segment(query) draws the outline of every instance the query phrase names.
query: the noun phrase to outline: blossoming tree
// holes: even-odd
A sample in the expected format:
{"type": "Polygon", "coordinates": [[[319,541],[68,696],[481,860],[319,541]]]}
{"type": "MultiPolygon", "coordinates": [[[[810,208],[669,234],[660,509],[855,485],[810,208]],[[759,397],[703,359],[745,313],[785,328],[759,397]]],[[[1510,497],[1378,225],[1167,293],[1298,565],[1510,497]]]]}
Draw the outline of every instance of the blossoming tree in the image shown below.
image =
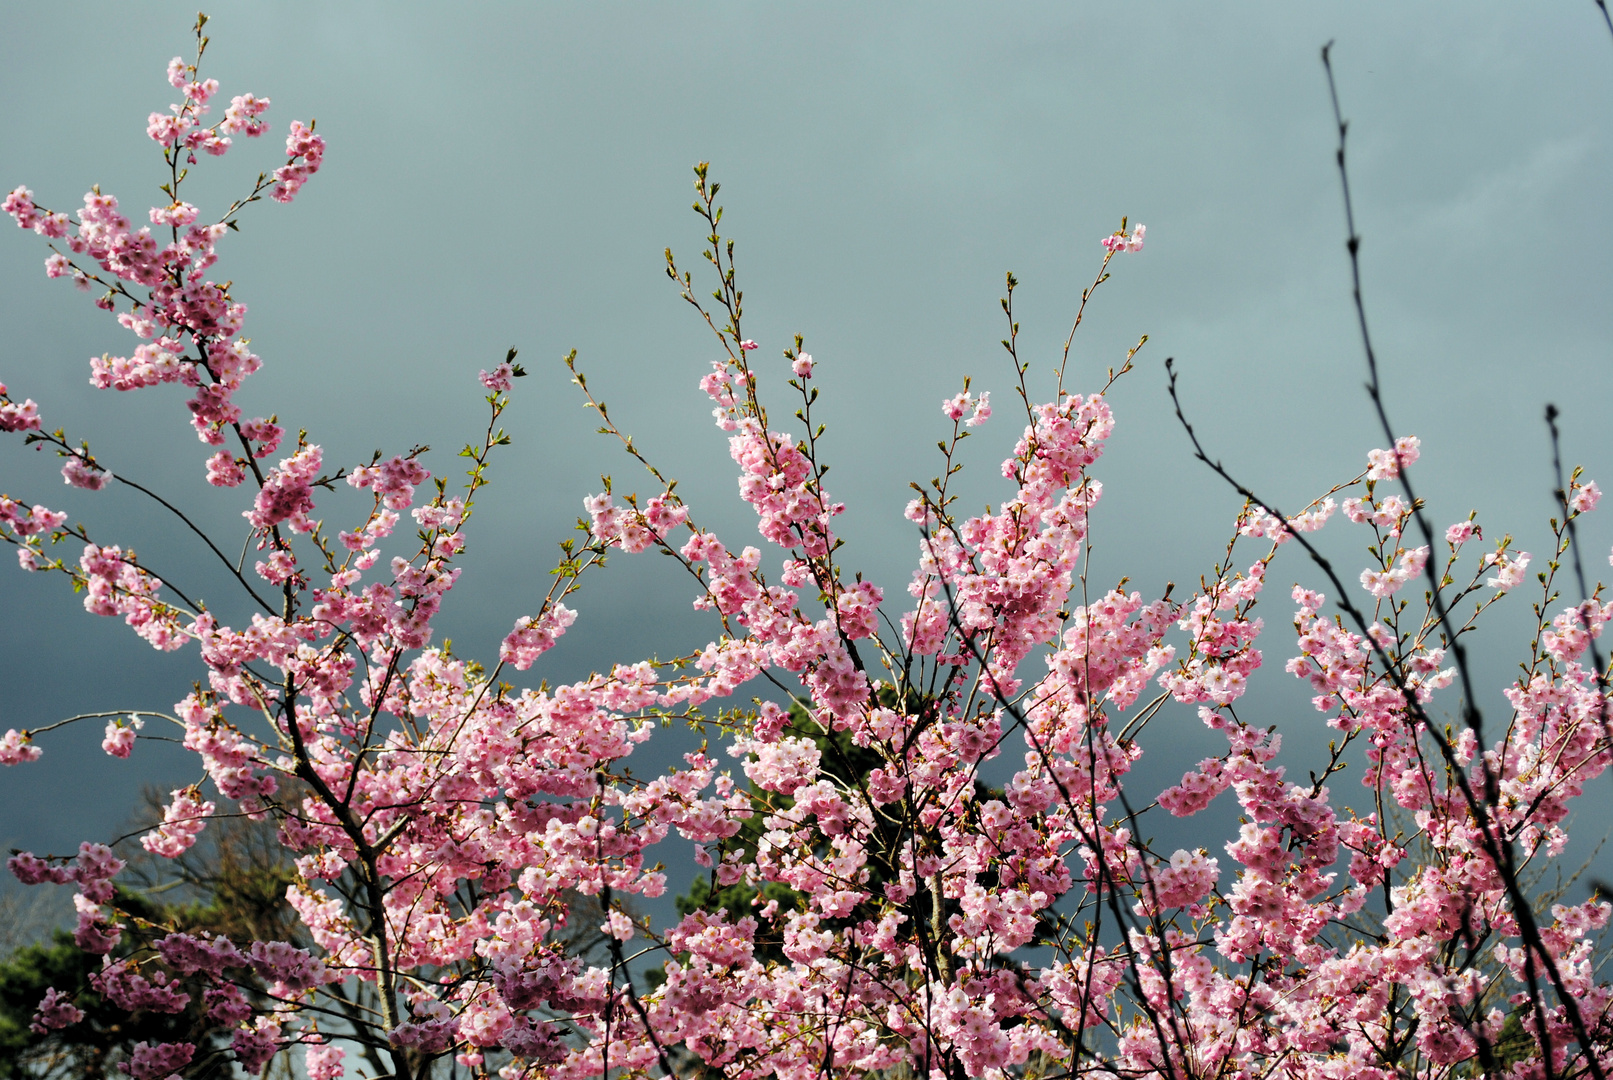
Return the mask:
{"type": "MultiPolygon", "coordinates": [[[[598,493],[539,607],[516,623],[488,668],[451,655],[432,640],[520,368],[513,355],[481,375],[490,417],[462,489],[432,476],[416,453],[343,464],[233,401],[260,363],[242,336],[246,307],[209,274],[236,215],[264,197],[286,204],[320,167],[325,144],[310,124],[290,123],[283,162],[217,215],[183,201],[187,170],[267,131],[268,99],[241,94],[210,124],[218,82],[202,76],[203,17],[194,61],[168,65],[180,101],[148,123],[168,170],[167,202],[138,227],[112,195],[94,189],[74,213],[49,209],[19,186],[3,209],[51,244],[45,272],[83,287],[138,340],[128,355],[91,360],[91,383],[121,392],[180,383],[216,498],[238,500],[259,556],[248,571],[203,535],[255,613],[231,627],[117,543],[117,520],[92,530],[19,493],[0,498],[0,532],[25,570],[70,578],[91,613],[120,617],[157,650],[196,650],[207,680],[166,714],[106,714],[105,752],[128,758],[143,725],[169,724],[204,766],[209,782],[177,790],[143,847],[176,858],[228,807],[277,822],[298,874],[287,895],[315,947],[139,927],[150,947],[113,952],[141,912],[119,899],[117,854],[93,842],[71,857],[17,853],[8,865],[22,882],[73,885],[79,947],[108,956],[93,989],[130,1012],[179,1013],[195,1005],[234,1033],[227,1057],[251,1074],[294,1049],[309,1077],[423,1077],[450,1060],[477,1076],[1127,1076],[1598,1076],[1613,1064],[1609,987],[1595,977],[1592,934],[1608,921],[1607,903],[1537,905],[1525,873],[1562,851],[1569,804],[1608,768],[1606,669],[1594,643],[1612,610],[1595,592],[1559,605],[1557,576],[1600,492],[1576,473],[1565,484],[1533,640],[1503,723],[1486,728],[1475,708],[1461,641],[1501,594],[1527,585],[1530,557],[1460,521],[1436,536],[1409,485],[1420,442],[1392,434],[1360,471],[1287,516],[1250,492],[1227,545],[1191,596],[1151,598],[1089,580],[1084,543],[1113,416],[1104,392],[1131,369],[1141,341],[1099,387],[1035,386],[1017,345],[1012,276],[1003,303],[1022,434],[1003,466],[999,509],[962,518],[952,487],[965,437],[993,408],[968,386],[945,400],[941,474],[909,503],[918,563],[899,603],[842,561],[816,421],[816,365],[799,338],[772,363],[745,337],[732,249],[705,165],[695,169],[712,300],[668,252],[667,273],[714,335],[714,361],[702,379],[766,549],[703,530],[674,487],[616,426],[569,357],[577,387],[656,482],[649,497],[598,493]],[[673,555],[722,632],[698,653],[665,663],[633,659],[570,685],[514,686],[579,616],[567,603],[612,549],[673,555]],[[1307,681],[1336,742],[1306,783],[1274,764],[1281,734],[1240,720],[1235,706],[1263,661],[1256,608],[1279,556],[1299,548],[1330,577],[1332,598],[1295,586],[1287,674],[1307,681]],[[1127,789],[1152,716],[1187,704],[1227,745],[1162,792],[1127,789]],[[635,917],[627,899],[664,893],[657,853],[674,833],[696,847],[708,898],[670,928],[635,917]],[[1146,814],[1193,816],[1218,799],[1237,800],[1242,829],[1194,850],[1159,850],[1143,833],[1146,814]],[[668,717],[702,725],[713,745],[647,781],[624,766],[668,717]],[[1336,572],[1308,539],[1339,515],[1371,539],[1366,569],[1336,572]],[[340,482],[369,495],[368,513],[328,524],[319,502],[340,482]],[[1362,812],[1341,804],[1329,784],[1352,756],[1364,763],[1362,812]],[[803,427],[774,424],[765,401],[783,393],[803,427]],[[575,950],[581,925],[608,934],[605,950],[575,950]],[[1007,756],[1000,790],[981,769],[1007,756]],[[393,537],[408,514],[419,542],[393,537]]],[[[128,483],[194,528],[175,506],[101,462],[20,389],[0,388],[0,429],[61,454],[65,482],[90,491],[128,483]]],[[[199,1075],[229,1064],[178,1041],[138,1045],[120,1068],[137,1080],[199,1075]]],[[[37,1006],[36,1030],[61,1030],[83,1017],[71,994],[52,989],[37,1006]]],[[[5,732],[0,762],[19,766],[38,757],[45,723],[5,732]]],[[[1145,233],[1121,223],[1081,307],[1145,233]]]]}

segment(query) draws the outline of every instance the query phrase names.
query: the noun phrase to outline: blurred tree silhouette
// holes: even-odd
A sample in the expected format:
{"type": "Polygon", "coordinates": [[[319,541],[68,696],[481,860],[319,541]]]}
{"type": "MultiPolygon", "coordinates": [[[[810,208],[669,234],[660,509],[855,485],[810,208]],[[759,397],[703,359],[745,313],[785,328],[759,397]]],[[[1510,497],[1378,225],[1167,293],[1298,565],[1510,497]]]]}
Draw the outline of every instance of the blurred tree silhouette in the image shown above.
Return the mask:
{"type": "MultiPolygon", "coordinates": [[[[70,933],[53,927],[43,939],[22,945],[15,927],[0,965],[0,1080],[109,1080],[120,1075],[115,1066],[137,1042],[187,1041],[199,1048],[189,1075],[195,1080],[232,1077],[235,1071],[224,1053],[230,1042],[230,1030],[207,1018],[198,997],[181,1013],[128,1012],[103,1000],[90,984],[104,959],[79,949],[70,933]],[[49,986],[70,993],[85,1019],[65,1029],[40,1033],[29,1029],[36,1008],[49,986]]],[[[127,837],[116,848],[129,865],[115,894],[115,906],[134,919],[112,956],[116,959],[149,952],[153,940],[174,931],[226,935],[237,941],[282,940],[305,944],[306,934],[286,900],[286,889],[296,876],[271,820],[254,821],[242,816],[224,816],[212,823],[195,847],[173,861],[154,856],[127,837]]],[[[162,820],[162,793],[148,791],[133,824],[137,833],[162,820]]],[[[33,911],[40,901],[9,896],[6,910],[33,911]]],[[[246,985],[249,996],[261,996],[262,986],[246,985]]],[[[187,990],[197,989],[189,980],[180,980],[187,990]]]]}

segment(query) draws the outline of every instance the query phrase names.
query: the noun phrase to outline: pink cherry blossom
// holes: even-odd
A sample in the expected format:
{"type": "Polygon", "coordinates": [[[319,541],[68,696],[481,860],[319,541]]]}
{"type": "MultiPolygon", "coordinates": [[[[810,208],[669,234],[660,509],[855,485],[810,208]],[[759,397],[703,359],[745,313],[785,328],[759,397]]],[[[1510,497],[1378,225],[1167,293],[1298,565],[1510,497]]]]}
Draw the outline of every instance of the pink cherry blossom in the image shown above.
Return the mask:
{"type": "Polygon", "coordinates": [[[340,1080],[346,1074],[343,1062],[345,1051],[343,1047],[327,1043],[308,1043],[305,1052],[305,1070],[309,1080],[340,1080]]]}
{"type": "Polygon", "coordinates": [[[94,491],[101,490],[112,478],[112,474],[75,455],[69,456],[61,471],[65,482],[74,487],[94,491]]]}
{"type": "Polygon", "coordinates": [[[1402,550],[1398,553],[1396,561],[1388,570],[1363,570],[1360,576],[1361,584],[1376,597],[1381,599],[1390,596],[1415,577],[1421,574],[1429,556],[1429,548],[1424,546],[1410,550],[1402,550]]]}
{"type": "Polygon", "coordinates": [[[537,658],[547,651],[576,619],[576,612],[557,603],[537,618],[525,617],[517,621],[515,628],[506,637],[500,651],[501,659],[519,670],[527,670],[537,658]]]}
{"type": "Polygon", "coordinates": [[[480,372],[479,379],[484,386],[495,392],[508,392],[513,386],[513,368],[508,362],[497,365],[491,372],[484,369],[480,372]]]}
{"type": "Polygon", "coordinates": [[[33,228],[41,216],[33,201],[33,192],[25,187],[19,186],[8,194],[0,208],[14,218],[19,228],[33,228]]]}
{"type": "Polygon", "coordinates": [[[206,820],[217,810],[214,803],[201,800],[195,788],[175,790],[172,794],[172,801],[166,809],[162,824],[141,838],[141,843],[146,850],[167,858],[175,858],[193,845],[197,836],[205,828],[206,820]]]}
{"type": "Polygon", "coordinates": [[[1401,468],[1412,464],[1420,457],[1420,439],[1414,436],[1406,436],[1397,439],[1392,450],[1375,449],[1369,452],[1367,478],[1374,480],[1393,479],[1399,475],[1401,468]]]}
{"type": "Polygon", "coordinates": [[[1486,580],[1486,584],[1500,591],[1507,591],[1516,587],[1524,580],[1526,570],[1531,560],[1531,555],[1527,552],[1508,553],[1502,552],[1487,554],[1483,564],[1497,566],[1497,573],[1486,580]]]}
{"type": "Polygon", "coordinates": [[[135,1080],[164,1080],[192,1061],[196,1047],[189,1043],[166,1043],[150,1044],[143,1041],[136,1044],[127,1063],[120,1063],[119,1070],[135,1080]]]}
{"type": "Polygon", "coordinates": [[[121,718],[116,718],[108,722],[102,742],[102,749],[111,756],[125,760],[130,756],[138,731],[144,724],[139,718],[130,718],[126,721],[121,718]]]}
{"type": "Polygon", "coordinates": [[[282,460],[268,475],[255,500],[254,509],[242,513],[256,528],[268,528],[284,521],[296,532],[309,532],[313,526],[307,515],[315,507],[310,484],[317,475],[322,461],[322,450],[317,445],[302,448],[291,457],[282,460]]]}
{"type": "Polygon", "coordinates": [[[34,430],[39,428],[38,406],[31,398],[19,403],[10,400],[0,401],[0,431],[15,432],[34,430]]]}
{"type": "Polygon", "coordinates": [[[268,125],[259,119],[270,106],[270,100],[266,98],[259,98],[250,93],[233,97],[229,106],[225,112],[225,120],[220,126],[220,130],[227,134],[243,134],[249,137],[259,137],[268,130],[268,125]]]}
{"type": "Polygon", "coordinates": [[[26,733],[10,727],[0,739],[0,765],[15,765],[38,760],[42,753],[42,749],[33,744],[26,733]]]}
{"type": "Polygon", "coordinates": [[[182,1012],[190,1003],[190,996],[172,982],[169,975],[159,970],[153,971],[149,978],[139,972],[136,966],[127,960],[113,962],[109,960],[100,971],[91,976],[90,982],[93,989],[119,1007],[131,1011],[141,1010],[172,1014],[182,1012]]]}
{"type": "Polygon", "coordinates": [[[48,988],[37,1008],[29,1029],[42,1035],[50,1031],[63,1029],[78,1023],[84,1018],[85,1013],[74,1005],[69,997],[55,988],[48,988]]]}
{"type": "Polygon", "coordinates": [[[241,462],[230,455],[229,451],[220,451],[207,460],[207,482],[215,486],[226,487],[236,487],[244,481],[246,474],[241,462]]]}
{"type": "Polygon", "coordinates": [[[1133,230],[1129,235],[1122,230],[1104,238],[1100,243],[1106,250],[1112,253],[1140,251],[1143,247],[1146,228],[1143,224],[1135,225],[1133,230]]]}

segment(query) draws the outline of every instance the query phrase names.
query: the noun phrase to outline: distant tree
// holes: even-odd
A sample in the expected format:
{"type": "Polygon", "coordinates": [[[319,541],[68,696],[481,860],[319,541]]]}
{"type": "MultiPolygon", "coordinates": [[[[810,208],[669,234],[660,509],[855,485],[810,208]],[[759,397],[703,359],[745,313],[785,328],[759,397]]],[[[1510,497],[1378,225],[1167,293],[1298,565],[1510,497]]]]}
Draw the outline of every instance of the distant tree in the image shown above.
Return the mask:
{"type": "Polygon", "coordinates": [[[0,881],[0,962],[9,959],[17,950],[46,938],[66,907],[60,903],[64,898],[46,891],[18,889],[11,880],[0,881]]]}
{"type": "MultiPolygon", "coordinates": [[[[307,941],[307,933],[286,901],[286,889],[296,877],[273,822],[226,814],[196,845],[174,860],[157,857],[129,841],[116,846],[128,864],[111,903],[125,919],[125,936],[106,958],[81,949],[66,930],[46,928],[40,939],[26,944],[14,941],[0,964],[0,1080],[95,1080],[120,1076],[115,1067],[139,1043],[186,1041],[198,1047],[193,1077],[230,1077],[235,1074],[227,1056],[233,1023],[209,1014],[203,994],[195,992],[178,1012],[120,1008],[96,988],[97,976],[110,964],[151,953],[153,941],[170,933],[211,934],[247,940],[307,941]],[[31,1029],[35,1012],[50,987],[72,999],[85,1015],[82,1021],[59,1030],[31,1029]]],[[[149,789],[134,823],[139,832],[162,822],[162,794],[149,789]]],[[[261,1004],[262,985],[248,979],[246,998],[261,1004]]],[[[37,912],[23,912],[20,899],[11,898],[6,905],[38,922],[37,912]]],[[[200,988],[178,980],[188,991],[200,988]]]]}
{"type": "Polygon", "coordinates": [[[43,1080],[94,1080],[117,1075],[113,1063],[126,1059],[131,1048],[141,1042],[191,1042],[198,1047],[199,1076],[231,1076],[233,1071],[221,1054],[229,1042],[221,1023],[207,1016],[198,994],[171,1014],[160,1008],[125,1009],[108,998],[97,978],[109,967],[149,949],[151,938],[173,930],[203,929],[225,906],[216,902],[165,904],[147,894],[119,886],[111,903],[127,919],[125,936],[107,957],[84,951],[65,930],[54,929],[46,939],[17,949],[0,967],[0,1080],[27,1077],[43,1080]],[[72,1000],[84,1019],[58,1031],[31,1026],[35,1013],[51,987],[72,1000]]]}

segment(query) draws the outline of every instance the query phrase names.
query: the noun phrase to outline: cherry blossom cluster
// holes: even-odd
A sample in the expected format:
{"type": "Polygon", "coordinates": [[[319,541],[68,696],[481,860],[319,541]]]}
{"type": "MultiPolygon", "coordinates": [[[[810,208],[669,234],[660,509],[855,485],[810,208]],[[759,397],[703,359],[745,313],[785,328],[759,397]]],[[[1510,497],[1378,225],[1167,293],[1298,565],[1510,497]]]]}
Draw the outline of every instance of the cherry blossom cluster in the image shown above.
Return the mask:
{"type": "MultiPolygon", "coordinates": [[[[52,241],[46,271],[49,277],[69,277],[86,291],[96,285],[106,290],[98,302],[141,340],[129,356],[104,355],[91,361],[91,383],[97,387],[130,390],[178,381],[194,391],[189,404],[196,433],[204,442],[221,446],[232,427],[243,442],[264,437],[241,428],[265,424],[260,420],[246,423],[231,398],[260,363],[239,336],[247,308],[206,275],[217,260],[216,246],[234,223],[233,214],[266,191],[271,198],[287,203],[322,163],[325,142],[311,128],[293,120],[286,143],[286,162],[213,221],[205,222],[196,206],[180,199],[180,187],[199,150],[218,157],[229,150],[233,133],[257,138],[269,129],[262,117],[270,101],[248,94],[235,97],[219,122],[204,124],[219,82],[198,76],[197,66],[176,58],[168,65],[168,80],[183,99],[150,116],[146,134],[160,145],[172,176],[162,189],[171,201],[149,208],[149,224],[136,226],[113,196],[92,188],[76,215],[38,206],[31,190],[20,186],[7,195],[3,208],[18,224],[52,241]],[[166,244],[153,230],[167,230],[166,244]]],[[[31,401],[17,408],[0,404],[0,428],[11,430],[29,422],[31,401]]],[[[198,64],[207,40],[199,35],[198,64]]]]}
{"type": "Polygon", "coordinates": [[[1106,251],[1111,254],[1123,252],[1137,252],[1142,250],[1147,226],[1138,223],[1129,234],[1125,230],[1125,225],[1123,221],[1121,229],[1102,240],[1101,244],[1106,251]]]}

